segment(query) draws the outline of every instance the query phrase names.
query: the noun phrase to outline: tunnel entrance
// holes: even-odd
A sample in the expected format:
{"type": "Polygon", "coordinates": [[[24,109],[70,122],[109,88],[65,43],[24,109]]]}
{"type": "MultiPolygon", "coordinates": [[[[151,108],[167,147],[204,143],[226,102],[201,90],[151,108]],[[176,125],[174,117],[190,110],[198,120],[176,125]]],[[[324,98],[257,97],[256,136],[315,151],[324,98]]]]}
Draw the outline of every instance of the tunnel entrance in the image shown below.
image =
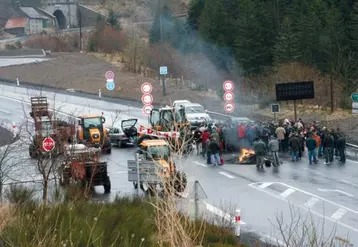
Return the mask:
{"type": "Polygon", "coordinates": [[[59,28],[61,29],[65,29],[66,27],[66,18],[61,10],[56,10],[53,14],[56,18],[58,25],[59,28]]]}

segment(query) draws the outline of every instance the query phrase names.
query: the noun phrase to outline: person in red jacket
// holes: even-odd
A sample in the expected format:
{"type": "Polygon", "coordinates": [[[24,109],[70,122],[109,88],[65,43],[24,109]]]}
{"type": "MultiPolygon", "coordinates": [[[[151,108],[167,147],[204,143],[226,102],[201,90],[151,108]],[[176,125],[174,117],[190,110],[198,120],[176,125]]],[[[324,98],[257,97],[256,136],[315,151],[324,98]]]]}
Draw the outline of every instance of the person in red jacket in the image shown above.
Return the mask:
{"type": "Polygon", "coordinates": [[[207,150],[206,143],[207,141],[210,137],[210,132],[206,129],[202,135],[202,155],[204,158],[207,150]]]}
{"type": "Polygon", "coordinates": [[[238,138],[241,139],[245,138],[246,134],[246,129],[244,125],[245,124],[240,123],[242,124],[239,124],[237,130],[238,128],[238,138]]]}

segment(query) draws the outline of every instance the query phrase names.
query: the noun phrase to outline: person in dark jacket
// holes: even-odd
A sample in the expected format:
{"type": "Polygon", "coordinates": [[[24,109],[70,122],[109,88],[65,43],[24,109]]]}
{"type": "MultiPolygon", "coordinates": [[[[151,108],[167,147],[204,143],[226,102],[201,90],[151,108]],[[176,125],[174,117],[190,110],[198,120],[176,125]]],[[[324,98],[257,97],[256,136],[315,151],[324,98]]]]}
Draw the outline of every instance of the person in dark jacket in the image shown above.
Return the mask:
{"type": "Polygon", "coordinates": [[[196,145],[197,153],[198,156],[200,153],[200,149],[202,141],[202,133],[199,128],[197,128],[194,133],[193,138],[196,145]]]}
{"type": "Polygon", "coordinates": [[[298,161],[298,153],[300,148],[300,144],[297,134],[294,134],[290,137],[289,142],[289,146],[291,149],[292,162],[297,161],[298,161]]]}
{"type": "Polygon", "coordinates": [[[305,144],[305,137],[303,131],[299,133],[297,138],[298,138],[300,146],[298,153],[298,157],[300,161],[303,155],[305,144]]]}
{"type": "Polygon", "coordinates": [[[266,149],[266,144],[259,138],[257,138],[255,142],[254,140],[253,146],[254,152],[255,150],[256,160],[256,166],[259,167],[263,168],[264,156],[266,155],[267,147],[266,149]]]}
{"type": "Polygon", "coordinates": [[[345,150],[346,144],[346,140],[344,136],[342,135],[344,134],[338,134],[337,137],[337,141],[336,146],[339,154],[340,160],[339,162],[342,164],[344,164],[346,161],[345,150]]]}
{"type": "Polygon", "coordinates": [[[309,164],[312,165],[312,158],[314,163],[315,163],[319,162],[317,160],[315,149],[316,151],[317,143],[315,139],[314,139],[312,134],[310,133],[306,141],[306,145],[308,152],[308,154],[309,164]]]}
{"type": "Polygon", "coordinates": [[[214,166],[219,166],[221,162],[220,161],[220,149],[219,145],[213,136],[212,138],[211,136],[210,141],[210,142],[208,146],[208,150],[210,151],[210,156],[211,164],[214,166]]]}
{"type": "Polygon", "coordinates": [[[334,139],[331,133],[326,133],[323,142],[323,146],[325,157],[325,164],[331,164],[329,163],[333,162],[333,153],[334,143],[334,139]]]}

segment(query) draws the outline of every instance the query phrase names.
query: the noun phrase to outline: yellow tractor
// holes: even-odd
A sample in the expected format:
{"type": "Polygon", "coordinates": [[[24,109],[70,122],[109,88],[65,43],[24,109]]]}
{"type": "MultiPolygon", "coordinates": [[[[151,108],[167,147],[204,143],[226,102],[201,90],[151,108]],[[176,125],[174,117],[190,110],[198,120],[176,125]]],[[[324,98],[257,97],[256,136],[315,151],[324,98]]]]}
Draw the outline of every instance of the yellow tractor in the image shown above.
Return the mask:
{"type": "MultiPolygon", "coordinates": [[[[170,147],[168,143],[164,140],[154,140],[149,139],[141,141],[138,145],[139,149],[137,152],[139,161],[136,157],[135,163],[138,162],[138,166],[141,173],[148,171],[148,173],[155,171],[155,174],[148,174],[145,176],[141,175],[142,179],[140,182],[140,189],[146,193],[146,194],[153,195],[160,189],[167,193],[176,192],[180,193],[185,190],[187,183],[187,179],[184,172],[177,171],[175,164],[171,156],[170,147]],[[153,176],[160,178],[153,180],[153,176]]],[[[129,181],[132,181],[135,189],[139,188],[135,175],[132,180],[129,175],[129,181]]],[[[134,165],[133,161],[128,161],[128,164],[132,162],[134,165]]],[[[128,166],[129,170],[132,167],[128,166]]]]}
{"type": "Polygon", "coordinates": [[[111,153],[111,142],[107,134],[107,129],[104,127],[105,119],[103,115],[88,114],[90,115],[85,115],[80,117],[78,124],[77,135],[78,142],[87,146],[101,147],[103,152],[111,153]]]}

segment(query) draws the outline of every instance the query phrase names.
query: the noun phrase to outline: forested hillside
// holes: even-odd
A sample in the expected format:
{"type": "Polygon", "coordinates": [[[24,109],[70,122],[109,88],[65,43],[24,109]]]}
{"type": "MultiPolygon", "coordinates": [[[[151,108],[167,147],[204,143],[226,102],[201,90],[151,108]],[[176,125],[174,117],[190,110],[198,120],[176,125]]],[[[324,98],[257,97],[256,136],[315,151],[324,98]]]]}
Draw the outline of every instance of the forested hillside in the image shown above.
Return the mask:
{"type": "MultiPolygon", "coordinates": [[[[187,53],[198,52],[205,53],[215,64],[217,68],[233,75],[254,78],[271,75],[279,70],[280,66],[294,63],[297,66],[305,66],[305,68],[317,69],[321,76],[330,76],[343,95],[348,95],[357,89],[357,82],[358,74],[356,68],[358,57],[358,2],[353,0],[214,0],[192,0],[190,4],[189,15],[187,22],[179,23],[170,19],[170,11],[167,9],[163,12],[165,23],[175,23],[170,25],[165,25],[163,29],[165,41],[170,42],[178,49],[187,53]]],[[[150,37],[151,43],[158,42],[158,23],[154,23],[150,37]]],[[[264,83],[263,79],[257,83],[264,83]]]]}

